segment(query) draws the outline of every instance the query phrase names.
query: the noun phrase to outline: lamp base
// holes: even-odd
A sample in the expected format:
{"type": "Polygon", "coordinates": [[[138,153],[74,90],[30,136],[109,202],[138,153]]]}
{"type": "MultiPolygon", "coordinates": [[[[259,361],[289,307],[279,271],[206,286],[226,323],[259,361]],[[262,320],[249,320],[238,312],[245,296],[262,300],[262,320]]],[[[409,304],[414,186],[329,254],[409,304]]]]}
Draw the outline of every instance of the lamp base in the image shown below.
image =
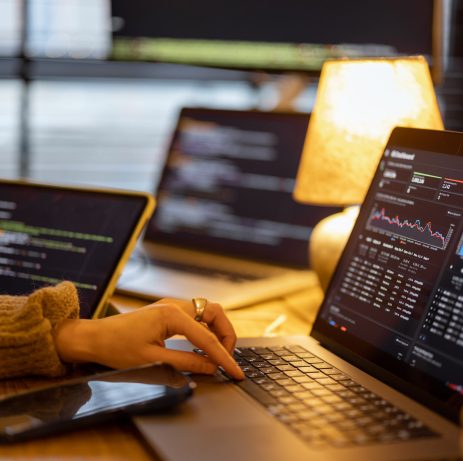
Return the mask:
{"type": "Polygon", "coordinates": [[[317,274],[321,288],[325,292],[346,243],[349,237],[359,212],[360,206],[352,206],[344,209],[343,211],[330,216],[322,220],[313,228],[309,244],[309,255],[311,267],[317,274]]]}

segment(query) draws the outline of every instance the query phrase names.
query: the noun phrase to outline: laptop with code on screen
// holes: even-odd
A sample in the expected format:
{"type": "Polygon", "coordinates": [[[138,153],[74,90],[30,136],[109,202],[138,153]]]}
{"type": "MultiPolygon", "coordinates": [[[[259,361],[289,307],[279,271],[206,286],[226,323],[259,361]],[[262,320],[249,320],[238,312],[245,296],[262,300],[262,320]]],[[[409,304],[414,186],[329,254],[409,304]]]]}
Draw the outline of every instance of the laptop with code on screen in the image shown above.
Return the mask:
{"type": "Polygon", "coordinates": [[[81,309],[80,314],[82,318],[97,317],[103,313],[107,299],[112,293],[123,266],[130,254],[143,227],[153,210],[154,201],[150,194],[106,189],[95,189],[44,184],[21,181],[0,180],[0,294],[25,295],[40,287],[56,284],[64,280],[72,281],[78,289],[81,309]]]}
{"type": "MultiPolygon", "coordinates": [[[[463,448],[460,426],[463,406],[463,133],[405,128],[395,128],[391,135],[353,229],[329,286],[310,335],[306,337],[288,337],[239,339],[235,355],[246,376],[245,381],[233,383],[220,373],[214,377],[198,377],[195,397],[174,415],[137,417],[134,422],[163,459],[174,461],[184,459],[195,461],[250,459],[281,460],[462,460],[463,448]]],[[[192,346],[184,341],[172,341],[171,347],[189,350],[192,346]]]]}
{"type": "Polygon", "coordinates": [[[183,108],[178,118],[157,191],[157,208],[147,227],[142,243],[127,266],[118,285],[118,291],[151,299],[166,297],[190,299],[197,294],[220,301],[225,308],[239,307],[310,287],[316,283],[316,276],[310,271],[307,250],[311,230],[318,221],[338,210],[334,208],[302,205],[293,201],[292,192],[310,114],[197,108],[183,108]]]}

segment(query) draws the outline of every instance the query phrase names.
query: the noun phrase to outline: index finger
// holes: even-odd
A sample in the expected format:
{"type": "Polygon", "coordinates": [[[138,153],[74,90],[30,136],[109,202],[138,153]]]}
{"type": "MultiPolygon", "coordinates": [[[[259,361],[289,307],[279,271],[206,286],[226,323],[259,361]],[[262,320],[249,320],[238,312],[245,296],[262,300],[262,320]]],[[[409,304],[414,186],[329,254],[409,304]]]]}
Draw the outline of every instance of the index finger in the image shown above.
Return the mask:
{"type": "Polygon", "coordinates": [[[213,333],[193,319],[180,309],[172,309],[171,320],[168,325],[171,334],[182,334],[193,344],[204,351],[212,362],[221,366],[232,377],[238,379],[244,379],[244,374],[240,368],[231,356],[213,333]]]}

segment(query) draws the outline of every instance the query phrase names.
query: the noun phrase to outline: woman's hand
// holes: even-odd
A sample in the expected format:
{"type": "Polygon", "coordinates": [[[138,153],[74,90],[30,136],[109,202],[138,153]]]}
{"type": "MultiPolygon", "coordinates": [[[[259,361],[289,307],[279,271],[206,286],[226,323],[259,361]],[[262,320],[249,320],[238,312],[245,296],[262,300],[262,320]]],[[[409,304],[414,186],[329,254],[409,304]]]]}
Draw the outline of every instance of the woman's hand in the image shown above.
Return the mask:
{"type": "Polygon", "coordinates": [[[194,320],[194,308],[191,302],[172,299],[163,299],[155,303],[138,309],[132,312],[94,320],[64,320],[57,326],[55,334],[55,342],[58,353],[64,362],[95,362],[114,368],[125,368],[153,362],[162,362],[170,364],[179,370],[210,374],[214,373],[219,364],[229,375],[237,379],[244,379],[243,373],[231,356],[236,340],[236,335],[220,304],[208,302],[202,320],[207,326],[194,320]],[[207,357],[190,352],[172,350],[164,348],[164,340],[178,334],[183,336],[206,353],[207,357]]]}

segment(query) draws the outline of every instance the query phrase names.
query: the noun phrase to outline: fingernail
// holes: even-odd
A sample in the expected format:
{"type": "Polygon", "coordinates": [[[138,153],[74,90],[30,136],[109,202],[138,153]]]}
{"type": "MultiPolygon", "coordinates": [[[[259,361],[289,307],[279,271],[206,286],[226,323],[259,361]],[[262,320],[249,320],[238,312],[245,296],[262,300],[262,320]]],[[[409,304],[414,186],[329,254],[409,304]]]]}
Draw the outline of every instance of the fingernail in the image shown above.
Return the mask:
{"type": "Polygon", "coordinates": [[[237,377],[240,379],[244,379],[245,377],[244,373],[240,367],[236,364],[237,373],[237,377]]]}

